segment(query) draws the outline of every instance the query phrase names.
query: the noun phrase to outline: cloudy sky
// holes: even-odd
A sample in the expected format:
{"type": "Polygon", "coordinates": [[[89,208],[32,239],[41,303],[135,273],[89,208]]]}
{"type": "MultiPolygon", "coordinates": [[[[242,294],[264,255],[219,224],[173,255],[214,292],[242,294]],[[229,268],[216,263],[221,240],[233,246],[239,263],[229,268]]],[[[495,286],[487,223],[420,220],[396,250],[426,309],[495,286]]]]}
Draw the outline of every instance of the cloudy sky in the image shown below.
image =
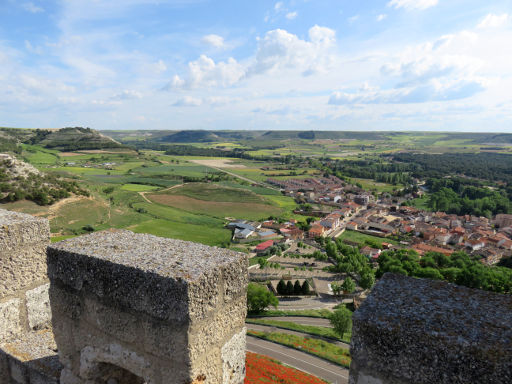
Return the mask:
{"type": "Polygon", "coordinates": [[[98,129],[266,129],[503,131],[512,132],[512,0],[288,0],[284,1],[154,0],[0,0],[0,126],[38,127],[88,126],[98,129]]]}

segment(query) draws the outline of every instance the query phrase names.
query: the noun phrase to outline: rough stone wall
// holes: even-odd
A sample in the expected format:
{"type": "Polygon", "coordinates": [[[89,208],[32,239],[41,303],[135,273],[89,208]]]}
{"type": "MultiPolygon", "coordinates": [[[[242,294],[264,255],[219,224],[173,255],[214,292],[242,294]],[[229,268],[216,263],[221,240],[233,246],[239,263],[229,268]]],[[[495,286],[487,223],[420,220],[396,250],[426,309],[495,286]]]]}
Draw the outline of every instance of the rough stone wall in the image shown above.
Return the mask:
{"type": "Polygon", "coordinates": [[[49,243],[49,222],[45,219],[41,219],[28,215],[0,209],[0,384],[13,383],[34,383],[45,384],[53,381],[43,381],[42,376],[29,362],[32,356],[36,361],[42,356],[30,354],[35,348],[33,339],[29,344],[29,349],[25,351],[13,347],[30,336],[33,331],[46,329],[50,325],[51,315],[48,291],[49,285],[46,273],[46,248],[49,243]]]}
{"type": "Polygon", "coordinates": [[[512,377],[512,297],[463,287],[439,281],[413,278],[400,275],[386,274],[376,285],[372,292],[353,316],[353,328],[351,348],[350,384],[364,384],[481,383],[509,383],[512,377]]]}
{"type": "Polygon", "coordinates": [[[48,271],[51,282],[50,294],[54,332],[64,370],[61,377],[61,384],[104,383],[98,377],[113,378],[115,367],[125,373],[129,373],[151,384],[184,384],[194,381],[215,384],[242,384],[245,374],[245,336],[244,322],[246,311],[247,262],[246,255],[199,244],[122,231],[105,231],[53,244],[48,249],[48,271]]]}

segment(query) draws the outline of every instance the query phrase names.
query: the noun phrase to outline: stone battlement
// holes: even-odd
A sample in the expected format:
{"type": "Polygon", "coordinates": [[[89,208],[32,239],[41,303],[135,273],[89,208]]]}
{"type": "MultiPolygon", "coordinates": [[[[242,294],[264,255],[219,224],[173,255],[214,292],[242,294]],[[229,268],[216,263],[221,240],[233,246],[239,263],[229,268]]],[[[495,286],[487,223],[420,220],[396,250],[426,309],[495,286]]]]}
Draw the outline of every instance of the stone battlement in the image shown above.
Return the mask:
{"type": "Polygon", "coordinates": [[[424,383],[507,383],[512,379],[512,297],[468,288],[434,280],[420,279],[386,273],[353,317],[353,329],[351,345],[352,363],[350,369],[350,384],[424,383]]]}
{"type": "Polygon", "coordinates": [[[100,232],[49,245],[49,221],[21,214],[0,210],[0,384],[104,384],[109,383],[138,384],[209,383],[242,384],[245,376],[245,341],[246,291],[248,279],[246,255],[215,247],[118,230],[100,232]]]}
{"type": "MultiPolygon", "coordinates": [[[[48,272],[51,283],[50,293],[55,337],[64,369],[61,380],[62,384],[87,383],[109,374],[117,378],[120,368],[149,383],[188,383],[198,378],[204,378],[206,383],[242,384],[245,373],[245,331],[244,324],[246,313],[247,259],[245,255],[231,251],[188,242],[117,230],[100,232],[64,241],[48,246],[48,272]]],[[[123,378],[126,384],[139,383],[136,379],[123,378]]]]}

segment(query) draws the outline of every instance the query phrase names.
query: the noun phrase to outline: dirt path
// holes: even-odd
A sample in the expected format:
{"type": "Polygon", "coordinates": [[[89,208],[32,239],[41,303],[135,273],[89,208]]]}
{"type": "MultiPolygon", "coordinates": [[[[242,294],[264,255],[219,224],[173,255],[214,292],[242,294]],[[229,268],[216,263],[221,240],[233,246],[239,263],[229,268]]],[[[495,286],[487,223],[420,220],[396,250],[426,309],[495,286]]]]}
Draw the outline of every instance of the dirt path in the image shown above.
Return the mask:
{"type": "MultiPolygon", "coordinates": [[[[153,193],[156,191],[148,191],[144,192],[139,192],[139,195],[147,202],[151,204],[154,203],[146,197],[146,194],[149,193],[153,193]]],[[[173,186],[160,191],[158,192],[162,192],[171,190],[175,188],[183,186],[188,183],[184,183],[176,185],[173,186]]]]}
{"type": "Polygon", "coordinates": [[[59,210],[66,205],[74,203],[82,200],[91,199],[91,198],[83,196],[73,196],[63,199],[62,199],[55,203],[49,206],[46,211],[39,212],[34,214],[36,216],[46,216],[47,219],[50,220],[58,216],[59,210]]]}
{"type": "Polygon", "coordinates": [[[270,189],[277,191],[281,191],[279,189],[271,186],[267,184],[250,179],[232,172],[228,171],[224,169],[213,166],[208,166],[211,168],[219,171],[248,182],[252,184],[254,184],[270,189]]]}

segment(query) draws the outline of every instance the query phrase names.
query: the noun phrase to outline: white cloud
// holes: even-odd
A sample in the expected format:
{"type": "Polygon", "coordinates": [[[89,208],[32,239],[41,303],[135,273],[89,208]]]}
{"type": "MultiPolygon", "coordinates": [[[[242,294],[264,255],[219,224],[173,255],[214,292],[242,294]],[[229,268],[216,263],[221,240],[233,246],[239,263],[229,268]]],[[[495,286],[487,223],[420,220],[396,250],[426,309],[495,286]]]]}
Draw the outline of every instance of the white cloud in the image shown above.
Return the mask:
{"type": "Polygon", "coordinates": [[[174,103],[171,105],[176,106],[195,107],[201,106],[202,105],[202,101],[201,99],[190,96],[185,96],[181,98],[180,98],[174,103]]]}
{"type": "Polygon", "coordinates": [[[249,74],[256,74],[286,68],[292,68],[304,71],[305,75],[320,71],[324,71],[329,67],[331,59],[329,50],[335,45],[336,35],[334,30],[316,25],[309,30],[309,41],[303,40],[285,30],[278,29],[267,32],[263,39],[260,40],[254,63],[249,69],[249,74]]]}
{"type": "Polygon", "coordinates": [[[229,58],[227,61],[215,63],[215,61],[206,55],[201,55],[198,59],[189,63],[187,76],[184,80],[176,74],[165,89],[180,88],[215,87],[228,87],[238,82],[245,74],[245,68],[233,58],[229,58]]]}
{"type": "Polygon", "coordinates": [[[31,2],[21,4],[22,8],[28,12],[33,13],[37,13],[44,12],[44,10],[42,7],[38,6],[31,2]]]}
{"type": "Polygon", "coordinates": [[[333,92],[330,97],[328,103],[332,105],[363,104],[399,104],[418,103],[455,100],[467,98],[485,90],[485,86],[479,81],[463,80],[443,83],[436,81],[431,82],[417,86],[384,90],[378,89],[372,89],[352,93],[342,92],[333,92]]]}
{"type": "Polygon", "coordinates": [[[481,51],[480,44],[484,44],[478,35],[469,31],[463,31],[456,34],[444,36],[435,41],[409,47],[382,65],[380,71],[387,84],[386,88],[365,86],[357,91],[338,91],[331,94],[328,103],[332,105],[367,104],[393,104],[418,103],[464,99],[478,94],[488,89],[491,82],[488,76],[483,75],[482,71],[485,66],[485,61],[476,55],[481,51]]]}
{"type": "Polygon", "coordinates": [[[360,17],[359,15],[355,15],[351,17],[350,17],[347,19],[350,24],[351,24],[358,20],[360,17]]]}
{"type": "Polygon", "coordinates": [[[496,28],[501,27],[505,25],[509,22],[510,17],[508,14],[504,13],[500,15],[492,14],[490,14],[486,15],[483,20],[479,23],[477,27],[481,29],[488,28],[496,28]]]}
{"type": "Polygon", "coordinates": [[[208,34],[210,35],[206,35],[200,40],[205,44],[215,48],[220,48],[224,47],[225,43],[223,37],[215,34],[208,34]]]}
{"type": "Polygon", "coordinates": [[[376,18],[377,21],[379,22],[387,18],[387,15],[385,14],[379,14],[376,18]]]}
{"type": "Polygon", "coordinates": [[[423,10],[434,6],[438,4],[438,0],[392,0],[388,2],[387,6],[397,8],[395,9],[403,8],[407,10],[423,10]]]}
{"type": "Polygon", "coordinates": [[[275,11],[279,11],[283,9],[284,7],[284,3],[280,1],[280,2],[275,3],[274,8],[275,11]]]}
{"type": "Polygon", "coordinates": [[[116,100],[124,100],[137,99],[141,99],[143,94],[139,92],[134,90],[124,90],[114,95],[111,99],[116,100]]]}
{"type": "Polygon", "coordinates": [[[293,20],[294,19],[298,16],[298,12],[296,11],[292,11],[294,12],[289,12],[286,14],[286,18],[289,20],[293,20]]]}

